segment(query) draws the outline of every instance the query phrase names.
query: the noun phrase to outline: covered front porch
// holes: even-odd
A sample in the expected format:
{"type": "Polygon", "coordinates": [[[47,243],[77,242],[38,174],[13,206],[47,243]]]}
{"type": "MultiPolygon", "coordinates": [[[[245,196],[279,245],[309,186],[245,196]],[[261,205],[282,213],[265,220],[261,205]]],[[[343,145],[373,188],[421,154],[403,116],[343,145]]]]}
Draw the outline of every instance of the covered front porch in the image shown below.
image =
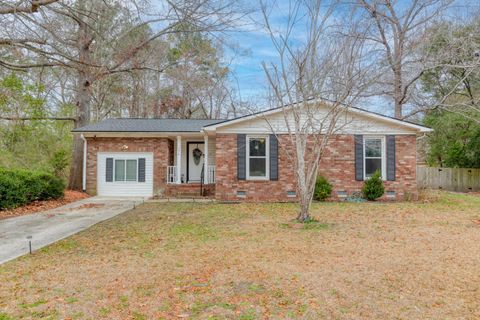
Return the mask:
{"type": "Polygon", "coordinates": [[[171,144],[169,158],[169,164],[167,167],[166,180],[167,186],[171,189],[176,185],[182,185],[186,184],[193,185],[210,185],[215,183],[215,137],[201,134],[193,135],[180,135],[169,137],[171,144]]]}

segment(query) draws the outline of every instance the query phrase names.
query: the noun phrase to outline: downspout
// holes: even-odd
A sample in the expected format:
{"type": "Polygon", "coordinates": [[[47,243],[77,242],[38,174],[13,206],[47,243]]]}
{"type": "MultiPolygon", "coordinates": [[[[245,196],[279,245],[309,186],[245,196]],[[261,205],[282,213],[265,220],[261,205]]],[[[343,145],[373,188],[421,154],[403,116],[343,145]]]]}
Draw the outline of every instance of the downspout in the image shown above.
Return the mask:
{"type": "Polygon", "coordinates": [[[83,154],[82,173],[82,189],[85,193],[86,189],[86,171],[87,153],[87,141],[82,133],[80,136],[84,143],[83,148],[83,154]]]}

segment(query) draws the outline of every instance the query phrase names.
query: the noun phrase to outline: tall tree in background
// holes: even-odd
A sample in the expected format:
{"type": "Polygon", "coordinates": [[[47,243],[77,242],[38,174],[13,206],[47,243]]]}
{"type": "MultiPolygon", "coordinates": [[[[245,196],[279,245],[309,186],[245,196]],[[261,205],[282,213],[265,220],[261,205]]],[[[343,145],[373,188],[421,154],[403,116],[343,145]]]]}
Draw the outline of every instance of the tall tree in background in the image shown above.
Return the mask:
{"type": "MultiPolygon", "coordinates": [[[[93,88],[95,83],[120,74],[153,68],[140,61],[135,61],[138,53],[147,50],[152,42],[173,33],[181,31],[179,27],[187,22],[197,32],[223,31],[227,25],[233,22],[236,5],[232,1],[220,2],[207,0],[171,1],[161,3],[158,9],[146,8],[132,0],[124,2],[91,0],[79,1],[62,1],[21,1],[10,4],[3,1],[0,7],[0,43],[2,52],[6,53],[0,59],[0,66],[14,70],[29,70],[37,68],[52,68],[61,69],[73,78],[66,85],[66,90],[72,90],[75,111],[68,119],[74,121],[74,127],[80,127],[90,123],[93,88]]],[[[75,137],[73,143],[69,188],[81,189],[81,167],[83,148],[83,143],[79,137],[75,137]]],[[[68,118],[51,115],[45,118],[56,120],[64,120],[68,118]]],[[[7,114],[4,119],[13,118],[7,114]]],[[[156,71],[162,72],[163,68],[156,71]]]]}
{"type": "MultiPolygon", "coordinates": [[[[201,33],[189,32],[179,32],[169,36],[169,42],[171,47],[168,53],[168,58],[174,66],[166,72],[166,79],[170,84],[166,93],[172,100],[178,104],[178,108],[172,108],[172,116],[183,118],[199,117],[206,118],[219,118],[221,114],[222,109],[228,100],[228,90],[226,89],[229,69],[221,63],[221,56],[222,52],[220,44],[213,41],[201,33]]],[[[187,26],[182,28],[187,30],[191,27],[187,26]]]]}
{"type": "Polygon", "coordinates": [[[419,0],[405,1],[383,0],[357,0],[359,8],[365,13],[360,17],[367,31],[366,38],[372,45],[371,58],[379,57],[378,71],[373,77],[380,79],[372,94],[387,96],[393,100],[395,117],[401,119],[405,118],[405,107],[410,101],[415,85],[426,69],[430,67],[428,63],[430,56],[429,51],[422,48],[428,39],[430,26],[454,0],[419,0]]]}
{"type": "Polygon", "coordinates": [[[428,135],[427,163],[432,166],[447,167],[474,168],[480,168],[480,125],[474,121],[467,118],[461,114],[451,112],[441,109],[437,109],[426,112],[424,123],[435,130],[428,135]]]}
{"type": "MultiPolygon", "coordinates": [[[[61,166],[58,160],[68,160],[67,153],[71,147],[70,131],[71,127],[70,122],[60,121],[44,121],[38,120],[24,121],[18,119],[29,118],[42,118],[48,116],[44,107],[46,91],[44,86],[30,83],[13,73],[0,80],[0,114],[8,113],[13,119],[4,125],[0,125],[0,147],[2,151],[0,155],[0,167],[17,167],[50,171],[54,172],[65,179],[65,169],[68,164],[61,166]]],[[[59,114],[68,113],[72,110],[59,110],[59,114]]]]}
{"type": "Polygon", "coordinates": [[[426,112],[437,109],[458,114],[480,125],[480,16],[474,16],[473,19],[460,22],[442,22],[434,26],[427,41],[429,50],[434,58],[433,67],[425,71],[420,78],[421,89],[423,94],[418,97],[418,112],[426,112]]]}
{"type": "MultiPolygon", "coordinates": [[[[297,0],[291,2],[285,19],[285,23],[278,27],[278,22],[269,13],[279,10],[275,3],[261,2],[264,25],[271,39],[277,55],[276,61],[262,64],[268,80],[270,103],[272,107],[282,107],[286,130],[285,139],[279,139],[279,145],[294,165],[296,182],[300,208],[297,218],[301,223],[310,220],[309,212],[321,160],[330,138],[342,129],[348,118],[348,107],[355,105],[367,86],[365,68],[367,67],[362,60],[364,53],[364,37],[348,37],[340,38],[335,31],[337,23],[334,18],[338,2],[317,0],[311,1],[297,0]],[[300,30],[306,36],[299,42],[295,32],[300,30]]],[[[279,129],[276,124],[270,123],[271,131],[277,135],[283,132],[283,120],[279,129]]]]}
{"type": "Polygon", "coordinates": [[[425,71],[420,80],[422,95],[418,97],[418,107],[417,112],[425,113],[424,123],[433,128],[434,132],[428,135],[428,164],[445,167],[480,167],[480,16],[474,16],[473,18],[462,21],[442,22],[432,28],[428,46],[436,60],[435,67],[425,71]]]}

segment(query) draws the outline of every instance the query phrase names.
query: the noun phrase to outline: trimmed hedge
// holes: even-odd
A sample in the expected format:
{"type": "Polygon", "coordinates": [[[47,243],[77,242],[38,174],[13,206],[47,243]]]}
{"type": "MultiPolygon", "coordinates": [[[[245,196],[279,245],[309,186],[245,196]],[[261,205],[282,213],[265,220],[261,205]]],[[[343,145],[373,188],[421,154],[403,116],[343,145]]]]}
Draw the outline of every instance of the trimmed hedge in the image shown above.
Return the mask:
{"type": "Polygon", "coordinates": [[[365,198],[370,201],[373,201],[380,197],[384,194],[384,187],[380,171],[377,170],[369,179],[365,180],[364,185],[362,191],[364,198],[365,198]]]}
{"type": "Polygon", "coordinates": [[[0,168],[0,210],[8,208],[13,208],[38,200],[58,199],[64,196],[65,183],[61,179],[51,174],[43,172],[18,169],[8,169],[0,168]]]}
{"type": "Polygon", "coordinates": [[[319,201],[324,201],[329,197],[331,196],[332,191],[333,187],[324,176],[318,176],[316,182],[313,199],[319,201]]]}

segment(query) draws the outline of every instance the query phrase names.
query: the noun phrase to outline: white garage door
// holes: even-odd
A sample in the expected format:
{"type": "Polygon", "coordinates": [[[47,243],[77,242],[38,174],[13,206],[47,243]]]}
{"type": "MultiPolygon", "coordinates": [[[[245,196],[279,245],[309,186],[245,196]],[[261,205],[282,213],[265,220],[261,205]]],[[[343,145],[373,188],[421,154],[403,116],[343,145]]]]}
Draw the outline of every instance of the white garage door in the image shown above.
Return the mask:
{"type": "Polygon", "coordinates": [[[123,152],[121,153],[98,153],[97,158],[97,194],[101,196],[134,196],[151,197],[153,194],[153,157],[152,153],[143,153],[123,152]]]}

